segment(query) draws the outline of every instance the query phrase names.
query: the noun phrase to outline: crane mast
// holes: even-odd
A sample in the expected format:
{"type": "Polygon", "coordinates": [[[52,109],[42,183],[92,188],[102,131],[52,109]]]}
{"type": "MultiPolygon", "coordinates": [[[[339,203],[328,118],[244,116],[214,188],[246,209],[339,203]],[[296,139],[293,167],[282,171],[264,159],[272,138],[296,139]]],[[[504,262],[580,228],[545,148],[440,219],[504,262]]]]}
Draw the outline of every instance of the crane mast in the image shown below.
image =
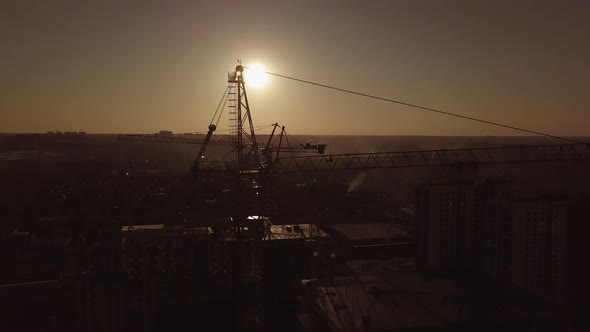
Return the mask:
{"type": "Polygon", "coordinates": [[[235,101],[235,104],[229,104],[230,108],[234,108],[236,110],[230,110],[230,120],[236,128],[230,128],[235,134],[237,158],[237,170],[239,174],[245,171],[257,171],[260,166],[260,157],[254,127],[243,76],[244,67],[240,63],[236,68],[234,72],[230,72],[228,76],[228,82],[230,85],[229,99],[230,103],[235,101]],[[232,98],[237,92],[237,101],[232,98]]]}

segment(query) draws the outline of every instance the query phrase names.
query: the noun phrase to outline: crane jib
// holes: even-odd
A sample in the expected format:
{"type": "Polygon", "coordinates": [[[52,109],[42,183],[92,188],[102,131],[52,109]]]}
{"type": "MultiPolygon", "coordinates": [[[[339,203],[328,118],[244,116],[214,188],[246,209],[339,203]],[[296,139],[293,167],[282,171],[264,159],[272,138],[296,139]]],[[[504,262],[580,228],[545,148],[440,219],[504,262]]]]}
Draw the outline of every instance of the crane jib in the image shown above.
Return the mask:
{"type": "Polygon", "coordinates": [[[421,167],[429,167],[442,166],[462,168],[475,168],[479,165],[561,161],[578,160],[590,160],[590,144],[566,144],[564,145],[547,145],[513,146],[489,148],[452,149],[414,151],[405,151],[366,153],[284,157],[275,160],[274,169],[275,173],[294,172],[319,171],[388,168],[421,167]]]}

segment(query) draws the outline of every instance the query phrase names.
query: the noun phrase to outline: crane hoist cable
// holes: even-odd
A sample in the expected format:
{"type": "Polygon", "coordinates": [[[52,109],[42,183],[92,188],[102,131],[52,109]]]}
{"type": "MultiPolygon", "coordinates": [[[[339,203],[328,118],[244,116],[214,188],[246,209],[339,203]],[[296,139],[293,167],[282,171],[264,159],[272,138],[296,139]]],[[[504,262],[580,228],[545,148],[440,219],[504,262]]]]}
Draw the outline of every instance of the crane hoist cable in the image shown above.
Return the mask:
{"type": "Polygon", "coordinates": [[[284,136],[287,142],[287,146],[285,146],[289,148],[293,147],[288,139],[291,138],[291,141],[295,141],[295,145],[293,146],[298,146],[299,142],[300,143],[296,136],[292,135],[285,129],[284,134],[284,136]]]}
{"type": "Polygon", "coordinates": [[[222,96],[214,114],[210,123],[215,125],[217,127],[224,110],[227,100],[226,96],[228,95],[229,87],[228,85],[225,90],[222,96]],[[218,114],[219,112],[219,116],[217,116],[218,114]]]}
{"type": "MultiPolygon", "coordinates": [[[[545,133],[511,125],[501,123],[450,112],[430,107],[423,106],[416,104],[393,99],[378,96],[338,87],[332,85],[324,84],[275,73],[269,72],[263,72],[266,74],[273,76],[306,84],[317,86],[342,92],[355,95],[378,100],[401,105],[413,108],[445,115],[464,119],[510,129],[528,133],[575,143],[585,144],[589,144],[589,143],[570,138],[545,133]]],[[[243,66],[244,68],[251,69],[251,67],[243,66]]]]}
{"type": "Polygon", "coordinates": [[[191,171],[193,178],[197,178],[199,171],[199,167],[201,159],[204,158],[204,154],[206,150],[210,140],[213,133],[216,129],[224,110],[226,103],[228,99],[230,86],[227,86],[225,90],[214,114],[210,125],[209,125],[207,134],[196,157],[191,166],[191,171]]]}
{"type": "MultiPolygon", "coordinates": [[[[286,130],[283,132],[285,133],[284,137],[287,143],[287,147],[291,147],[291,145],[289,141],[289,136],[287,134],[286,130]]],[[[291,157],[294,157],[293,150],[289,149],[289,150],[291,157]]],[[[278,159],[278,154],[277,157],[278,159]]]]}
{"type": "Polygon", "coordinates": [[[252,127],[256,130],[264,130],[270,128],[274,126],[274,124],[269,124],[271,125],[266,124],[268,125],[261,125],[252,127]]]}

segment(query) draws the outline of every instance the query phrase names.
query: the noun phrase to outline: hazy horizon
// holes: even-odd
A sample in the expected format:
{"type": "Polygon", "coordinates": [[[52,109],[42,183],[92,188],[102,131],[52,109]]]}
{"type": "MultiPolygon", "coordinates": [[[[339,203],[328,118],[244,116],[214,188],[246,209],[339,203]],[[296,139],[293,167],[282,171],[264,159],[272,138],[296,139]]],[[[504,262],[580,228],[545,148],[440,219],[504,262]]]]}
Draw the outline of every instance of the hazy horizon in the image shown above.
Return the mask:
{"type": "MultiPolygon", "coordinates": [[[[0,81],[0,132],[80,131],[110,133],[154,132],[164,129],[180,132],[205,131],[226,84],[226,73],[234,68],[238,58],[246,64],[260,63],[269,71],[470,116],[561,136],[588,136],[590,96],[585,85],[589,74],[590,44],[586,42],[590,22],[586,19],[590,6],[584,1],[572,1],[565,4],[549,1],[530,3],[519,1],[474,2],[470,1],[307,1],[295,2],[259,1],[112,1],[86,2],[58,0],[50,2],[8,1],[3,7],[0,23],[5,58],[0,81]]],[[[309,86],[269,76],[263,88],[248,88],[254,124],[280,122],[296,133],[315,133],[339,135],[429,135],[435,136],[514,135],[518,132],[309,86]]]]}
{"type": "MultiPolygon", "coordinates": [[[[300,137],[304,136],[327,137],[428,137],[471,138],[496,138],[535,139],[551,140],[564,143],[564,141],[559,139],[538,135],[528,135],[524,134],[520,135],[516,134],[517,135],[432,135],[424,134],[420,135],[406,134],[408,135],[400,134],[335,134],[313,133],[299,133],[289,136],[300,137]]],[[[87,135],[102,135],[106,136],[129,135],[155,135],[158,133],[152,132],[121,132],[117,133],[105,132],[89,132],[83,131],[87,135]]],[[[50,130],[43,132],[0,132],[0,135],[33,135],[38,134],[42,135],[50,133],[54,134],[58,131],[63,135],[69,131],[52,130],[50,130]]],[[[198,132],[173,132],[173,135],[201,135],[205,137],[206,133],[197,131],[198,132]]],[[[561,137],[572,139],[590,139],[590,136],[575,136],[567,135],[561,137]]],[[[268,137],[271,132],[260,132],[256,131],[256,136],[268,137]]],[[[226,133],[221,133],[219,134],[215,134],[212,136],[230,136],[226,133]]],[[[73,133],[81,132],[76,130],[70,131],[73,133]]]]}

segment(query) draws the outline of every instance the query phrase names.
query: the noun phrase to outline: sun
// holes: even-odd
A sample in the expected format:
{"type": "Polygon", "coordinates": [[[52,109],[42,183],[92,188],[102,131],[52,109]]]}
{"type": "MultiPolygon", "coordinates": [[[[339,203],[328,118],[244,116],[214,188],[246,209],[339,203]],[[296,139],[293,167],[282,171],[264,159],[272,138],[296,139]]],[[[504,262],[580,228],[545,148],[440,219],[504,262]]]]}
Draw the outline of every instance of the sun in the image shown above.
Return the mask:
{"type": "Polygon", "coordinates": [[[267,74],[266,74],[263,66],[259,64],[254,64],[245,70],[244,74],[244,78],[246,82],[250,85],[259,88],[263,88],[266,83],[267,78],[267,74]]]}

